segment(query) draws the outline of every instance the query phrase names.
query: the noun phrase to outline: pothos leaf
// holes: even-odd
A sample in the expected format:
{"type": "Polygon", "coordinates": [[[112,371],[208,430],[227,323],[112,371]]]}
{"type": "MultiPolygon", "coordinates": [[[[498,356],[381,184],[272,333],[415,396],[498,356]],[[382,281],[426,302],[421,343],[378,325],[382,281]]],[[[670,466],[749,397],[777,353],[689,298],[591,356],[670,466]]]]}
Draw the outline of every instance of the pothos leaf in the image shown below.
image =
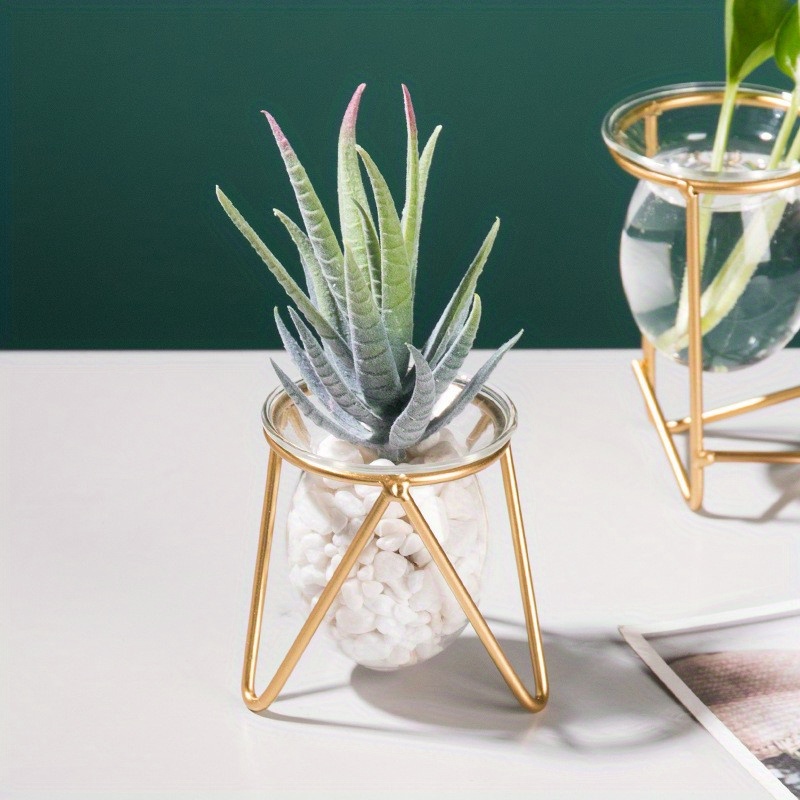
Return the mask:
{"type": "Polygon", "coordinates": [[[773,54],[776,33],[790,6],[790,0],[726,0],[725,13],[726,72],[728,82],[737,84],[744,80],[751,72],[773,54]]]}
{"type": "Polygon", "coordinates": [[[775,39],[775,61],[778,67],[794,81],[798,81],[798,61],[800,57],[800,6],[794,5],[789,10],[784,17],[775,39]]]}

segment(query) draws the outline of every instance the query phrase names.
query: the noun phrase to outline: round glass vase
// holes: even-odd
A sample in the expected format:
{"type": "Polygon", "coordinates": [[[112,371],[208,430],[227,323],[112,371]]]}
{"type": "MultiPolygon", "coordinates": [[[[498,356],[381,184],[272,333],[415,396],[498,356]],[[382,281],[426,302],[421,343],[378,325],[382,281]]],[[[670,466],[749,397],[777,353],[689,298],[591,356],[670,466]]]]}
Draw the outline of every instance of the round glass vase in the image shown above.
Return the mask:
{"type": "Polygon", "coordinates": [[[800,328],[800,166],[796,159],[776,164],[771,155],[791,98],[777,90],[745,85],[739,91],[721,171],[711,171],[713,145],[724,89],[724,84],[685,84],[668,86],[624,100],[611,110],[602,124],[603,137],[614,158],[624,169],[641,178],[629,204],[621,237],[620,266],[625,293],[635,320],[643,335],[663,354],[681,363],[688,363],[688,316],[686,187],[699,188],[699,228],[703,369],[722,373],[757,363],[785,346],[800,328]]]}
{"type": "MultiPolygon", "coordinates": [[[[411,483],[410,493],[475,602],[479,600],[488,538],[488,520],[485,500],[476,476],[469,468],[489,460],[507,444],[516,426],[516,410],[506,395],[485,385],[469,406],[447,427],[408,451],[403,462],[395,464],[372,451],[337,439],[301,415],[282,389],[274,391],[263,406],[262,421],[268,440],[289,460],[303,468],[291,498],[286,527],[290,579],[307,611],[314,605],[380,493],[382,484],[406,477],[411,483]]],[[[388,671],[417,663],[436,655],[458,637],[468,621],[400,504],[391,502],[322,623],[343,653],[364,667],[388,671]]],[[[448,404],[466,383],[460,378],[443,396],[434,412],[448,404]]]]}

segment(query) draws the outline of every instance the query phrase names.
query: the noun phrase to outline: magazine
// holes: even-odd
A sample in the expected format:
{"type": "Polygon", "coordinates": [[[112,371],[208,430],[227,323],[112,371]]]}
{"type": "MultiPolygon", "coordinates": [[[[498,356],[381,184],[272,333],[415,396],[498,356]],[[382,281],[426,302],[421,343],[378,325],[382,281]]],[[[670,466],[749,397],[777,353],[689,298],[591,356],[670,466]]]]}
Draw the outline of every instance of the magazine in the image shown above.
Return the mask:
{"type": "Polygon", "coordinates": [[[773,606],[715,615],[647,627],[622,626],[620,630],[624,638],[664,684],[687,709],[774,797],[789,800],[800,798],[800,601],[773,606]]]}

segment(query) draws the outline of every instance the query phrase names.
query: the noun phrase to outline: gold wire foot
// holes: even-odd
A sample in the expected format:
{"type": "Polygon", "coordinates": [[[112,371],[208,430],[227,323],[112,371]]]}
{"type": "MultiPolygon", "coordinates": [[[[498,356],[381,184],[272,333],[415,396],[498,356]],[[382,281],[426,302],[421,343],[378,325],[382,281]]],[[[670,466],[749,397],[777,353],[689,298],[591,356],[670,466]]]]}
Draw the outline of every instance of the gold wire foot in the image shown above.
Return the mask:
{"type": "MultiPolygon", "coordinates": [[[[632,366],[637,381],[644,398],[649,417],[655,428],[666,454],[682,495],[693,510],[698,510],[702,505],[702,483],[698,486],[695,474],[689,475],[678,453],[674,436],[692,430],[692,417],[686,417],[679,420],[666,420],[656,396],[654,386],[649,382],[646,371],[647,358],[633,361],[632,366]]],[[[701,447],[695,457],[695,469],[700,471],[702,481],[702,470],[716,463],[755,463],[800,464],[800,451],[756,451],[708,450],[703,447],[701,438],[701,447]]],[[[711,423],[730,418],[792,400],[800,398],[800,386],[797,386],[705,412],[699,416],[703,423],[711,423]]]]}
{"type": "Polygon", "coordinates": [[[389,504],[396,501],[401,504],[498,669],[521,706],[531,712],[538,712],[546,705],[549,694],[548,681],[512,455],[508,443],[489,461],[471,465],[461,474],[447,473],[445,480],[452,480],[483,469],[495,460],[500,459],[524,612],[533,673],[537,689],[533,694],[528,691],[504,654],[498,642],[409,492],[411,482],[403,476],[387,481],[361,526],[266,689],[259,695],[254,688],[267,582],[269,559],[273,536],[281,459],[272,447],[270,452],[246,643],[241,695],[251,711],[263,711],[276,699],[325,616],[389,504]]]}

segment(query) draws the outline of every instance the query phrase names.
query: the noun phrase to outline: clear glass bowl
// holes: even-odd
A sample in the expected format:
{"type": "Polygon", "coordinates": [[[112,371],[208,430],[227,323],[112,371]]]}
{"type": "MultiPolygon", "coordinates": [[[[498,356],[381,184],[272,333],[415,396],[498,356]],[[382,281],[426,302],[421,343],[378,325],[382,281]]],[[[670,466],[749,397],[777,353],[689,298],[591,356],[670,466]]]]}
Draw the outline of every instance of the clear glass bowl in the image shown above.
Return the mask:
{"type": "MultiPolygon", "coordinates": [[[[781,190],[757,193],[701,195],[703,362],[707,371],[727,371],[755,364],[786,345],[800,329],[800,194],[796,185],[781,190]]],[[[625,100],[610,111],[603,123],[603,136],[610,150],[656,174],[692,181],[751,183],[769,178],[800,176],[800,165],[796,162],[776,170],[767,170],[771,150],[782,121],[787,95],[774,90],[751,86],[741,87],[722,172],[709,171],[710,155],[719,113],[723,84],[686,84],[667,87],[625,100]],[[645,120],[646,110],[656,102],[660,107],[657,122],[657,146],[650,152],[645,120]]],[[[687,363],[688,304],[684,285],[686,268],[686,212],[684,196],[678,189],[652,181],[641,180],[630,201],[621,238],[620,263],[623,284],[630,308],[642,333],[662,352],[680,363],[687,363]]]]}
{"type": "MultiPolygon", "coordinates": [[[[475,601],[479,598],[488,537],[488,514],[476,474],[453,480],[445,480],[453,471],[493,456],[507,443],[516,426],[516,411],[507,396],[485,386],[468,408],[447,428],[409,450],[405,463],[393,464],[367,449],[337,439],[302,417],[282,389],[271,393],[261,414],[268,439],[304,469],[292,496],[286,528],[290,578],[307,611],[317,601],[381,490],[375,481],[385,476],[405,475],[412,480],[411,494],[475,601]]],[[[466,625],[466,618],[399,503],[391,503],[327,615],[325,626],[342,651],[359,664],[373,669],[390,670],[418,663],[439,653],[459,635],[466,625]]],[[[440,401],[442,407],[461,391],[465,382],[459,379],[440,401]]]]}

